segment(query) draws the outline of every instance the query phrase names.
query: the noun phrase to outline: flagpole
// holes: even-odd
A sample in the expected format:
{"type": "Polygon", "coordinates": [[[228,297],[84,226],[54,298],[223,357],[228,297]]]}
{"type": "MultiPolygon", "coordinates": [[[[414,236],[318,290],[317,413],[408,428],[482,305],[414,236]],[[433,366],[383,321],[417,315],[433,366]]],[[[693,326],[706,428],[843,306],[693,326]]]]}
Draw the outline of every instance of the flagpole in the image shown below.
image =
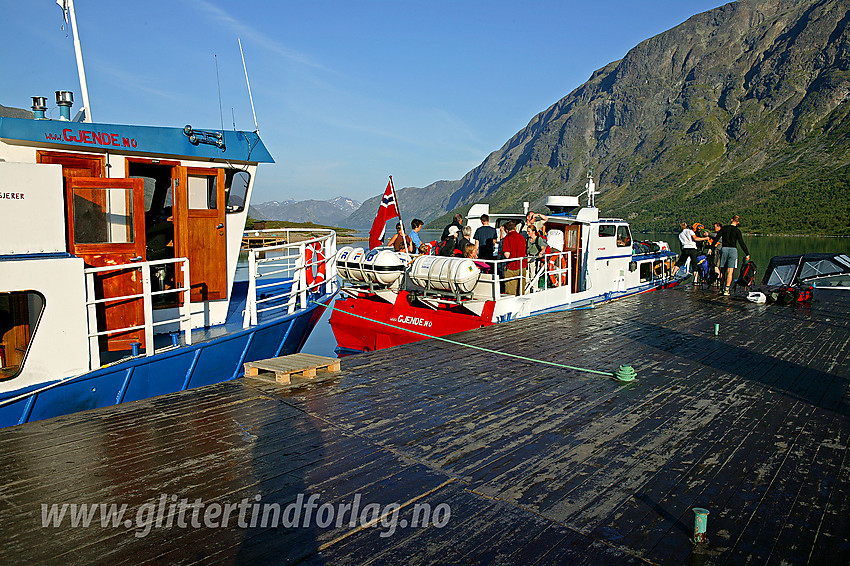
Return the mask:
{"type": "MultiPolygon", "coordinates": [[[[408,251],[407,240],[405,234],[403,218],[402,219],[400,203],[397,197],[392,180],[392,175],[389,176],[390,184],[391,188],[398,213],[399,221],[401,225],[401,230],[402,240],[405,251],[408,251]]],[[[414,254],[416,251],[414,249],[414,254]]]]}

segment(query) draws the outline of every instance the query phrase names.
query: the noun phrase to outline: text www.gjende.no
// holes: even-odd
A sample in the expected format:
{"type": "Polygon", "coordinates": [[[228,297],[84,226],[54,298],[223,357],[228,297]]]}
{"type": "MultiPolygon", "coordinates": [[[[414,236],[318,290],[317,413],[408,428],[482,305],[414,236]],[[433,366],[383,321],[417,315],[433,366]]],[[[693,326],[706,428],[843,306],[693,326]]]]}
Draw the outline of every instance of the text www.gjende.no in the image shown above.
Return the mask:
{"type": "Polygon", "coordinates": [[[375,503],[363,503],[360,494],[355,494],[351,502],[334,505],[329,503],[319,504],[320,495],[298,494],[295,501],[285,506],[275,503],[260,503],[261,495],[243,499],[237,503],[204,502],[199,498],[191,502],[186,498],[163,494],[156,503],[144,503],[128,514],[129,504],[67,503],[41,504],[42,527],[92,527],[135,529],[134,537],[145,537],[155,528],[256,528],[279,527],[292,528],[316,526],[320,528],[341,527],[374,527],[383,528],[379,536],[384,537],[392,536],[397,528],[442,527],[448,524],[451,514],[450,506],[444,502],[432,507],[427,503],[412,503],[411,519],[401,518],[402,505],[397,503],[382,505],[375,503]]]}

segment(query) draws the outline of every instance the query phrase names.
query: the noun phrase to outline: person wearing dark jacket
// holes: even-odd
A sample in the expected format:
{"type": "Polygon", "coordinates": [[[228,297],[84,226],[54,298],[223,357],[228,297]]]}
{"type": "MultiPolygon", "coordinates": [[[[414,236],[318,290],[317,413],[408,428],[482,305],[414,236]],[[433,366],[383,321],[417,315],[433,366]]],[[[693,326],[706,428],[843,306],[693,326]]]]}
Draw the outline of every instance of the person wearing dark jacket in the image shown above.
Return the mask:
{"type": "Polygon", "coordinates": [[[447,229],[447,237],[442,240],[438,247],[437,255],[449,257],[454,256],[457,249],[458,237],[459,232],[457,226],[450,225],[447,229]]]}
{"type": "Polygon", "coordinates": [[[445,241],[448,236],[450,227],[455,226],[457,229],[459,234],[462,233],[463,225],[462,227],[463,216],[460,214],[455,214],[452,223],[451,223],[445,227],[441,236],[441,241],[445,241]]]}
{"type": "Polygon", "coordinates": [[[739,219],[739,215],[733,216],[729,225],[722,226],[715,239],[712,249],[716,248],[718,241],[722,244],[722,247],[717,265],[721,270],[725,268],[726,272],[725,283],[722,291],[723,295],[729,295],[734,272],[737,267],[737,261],[738,257],[737,248],[738,244],[746,255],[744,259],[745,262],[749,260],[749,252],[747,247],[743,240],[741,232],[738,227],[739,219]]]}

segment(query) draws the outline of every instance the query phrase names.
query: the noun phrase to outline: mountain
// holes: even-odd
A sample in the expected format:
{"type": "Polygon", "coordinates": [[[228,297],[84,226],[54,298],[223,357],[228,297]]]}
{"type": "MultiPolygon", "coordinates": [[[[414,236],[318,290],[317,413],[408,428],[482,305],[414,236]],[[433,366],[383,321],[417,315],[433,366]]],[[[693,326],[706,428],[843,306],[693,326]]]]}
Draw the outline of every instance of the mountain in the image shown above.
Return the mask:
{"type": "Polygon", "coordinates": [[[296,222],[312,222],[324,225],[340,225],[352,212],[360,207],[360,202],[341,196],[327,201],[309,200],[299,201],[291,200],[266,202],[250,206],[249,215],[258,220],[282,220],[296,222]]]}
{"type": "MultiPolygon", "coordinates": [[[[528,125],[459,181],[440,181],[422,189],[402,189],[398,194],[405,219],[415,216],[441,224],[456,209],[464,210],[473,202],[490,202],[492,211],[519,210],[524,199],[541,211],[547,194],[579,194],[591,167],[601,192],[597,202],[602,215],[628,218],[636,228],[672,230],[681,219],[708,223],[740,213],[744,230],[760,232],[850,234],[850,2],[846,0],[741,0],[695,16],[676,27],[640,43],[622,58],[593,73],[587,82],[533,118],[528,125]]],[[[360,219],[377,208],[377,198],[368,200],[346,223],[368,225],[360,219]]]]}
{"type": "Polygon", "coordinates": [[[18,118],[25,119],[34,119],[34,113],[28,110],[11,107],[0,105],[0,117],[18,118]]]}

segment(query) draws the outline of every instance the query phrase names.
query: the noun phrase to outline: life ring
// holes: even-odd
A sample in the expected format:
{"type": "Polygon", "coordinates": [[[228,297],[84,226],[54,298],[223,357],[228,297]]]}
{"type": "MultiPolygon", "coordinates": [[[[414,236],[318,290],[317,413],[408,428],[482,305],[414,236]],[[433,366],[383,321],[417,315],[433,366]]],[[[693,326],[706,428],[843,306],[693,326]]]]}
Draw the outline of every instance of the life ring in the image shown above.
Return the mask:
{"type": "Polygon", "coordinates": [[[550,283],[554,287],[567,285],[567,274],[566,269],[567,267],[566,254],[562,253],[560,253],[549,256],[547,263],[549,274],[550,283]],[[561,272],[559,276],[556,272],[559,268],[559,263],[561,272]],[[560,257],[560,261],[556,260],[560,257]]]}
{"type": "Polygon", "coordinates": [[[319,285],[325,281],[325,276],[326,270],[325,263],[325,257],[323,247],[320,242],[305,246],[305,253],[306,283],[309,288],[314,285],[319,285]],[[314,259],[315,259],[316,272],[314,276],[313,271],[314,259]],[[315,251],[315,258],[314,257],[314,249],[315,251]]]}

